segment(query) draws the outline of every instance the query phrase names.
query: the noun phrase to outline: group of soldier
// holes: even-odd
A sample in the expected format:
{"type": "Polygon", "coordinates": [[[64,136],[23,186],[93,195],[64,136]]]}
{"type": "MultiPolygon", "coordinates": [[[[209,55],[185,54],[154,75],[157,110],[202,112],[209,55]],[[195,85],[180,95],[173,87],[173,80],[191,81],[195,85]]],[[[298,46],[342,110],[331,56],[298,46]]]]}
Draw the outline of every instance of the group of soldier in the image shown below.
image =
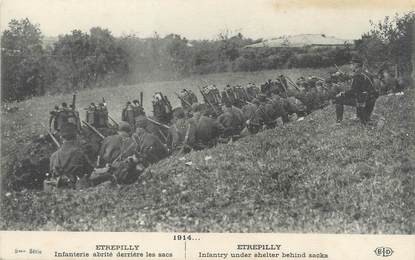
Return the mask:
{"type": "Polygon", "coordinates": [[[376,78],[365,69],[361,60],[353,58],[353,74],[348,74],[339,70],[326,79],[315,77],[299,78],[295,82],[283,74],[275,80],[269,80],[258,87],[252,82],[245,87],[227,85],[221,92],[214,84],[199,89],[204,102],[200,102],[193,91],[185,89],[176,94],[181,103],[181,107],[173,108],[168,98],[159,91],[153,97],[153,116],[148,116],[144,110],[142,92],[140,101],[127,102],[121,113],[121,122],[117,122],[111,118],[104,100],[97,107],[93,102],[86,110],[86,121],[81,121],[92,134],[99,137],[97,143],[91,152],[86,152],[85,146],[80,145],[79,136],[85,131],[80,127],[81,123],[73,103],[68,109],[65,103],[51,112],[51,133],[60,148],[51,155],[48,177],[45,181],[45,188],[56,187],[75,187],[94,186],[105,182],[115,184],[127,184],[135,182],[146,167],[171,155],[179,156],[190,151],[212,147],[219,143],[224,143],[257,133],[262,130],[275,128],[279,124],[287,124],[295,115],[298,120],[315,110],[328,105],[330,101],[335,104],[337,123],[342,122],[344,105],[355,106],[357,116],[363,124],[368,124],[377,96],[385,92],[399,90],[399,85],[386,71],[380,81],[376,83],[376,78]],[[110,128],[113,131],[103,131],[110,128]]]}

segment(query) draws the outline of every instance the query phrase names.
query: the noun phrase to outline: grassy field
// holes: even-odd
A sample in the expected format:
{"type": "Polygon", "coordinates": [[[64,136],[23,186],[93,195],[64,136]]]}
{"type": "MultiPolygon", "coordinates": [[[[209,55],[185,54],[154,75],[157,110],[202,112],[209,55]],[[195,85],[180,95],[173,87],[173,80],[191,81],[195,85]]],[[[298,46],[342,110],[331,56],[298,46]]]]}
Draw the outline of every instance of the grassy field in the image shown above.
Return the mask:
{"type": "MultiPolygon", "coordinates": [[[[91,102],[101,102],[103,96],[106,100],[110,114],[115,120],[120,120],[122,108],[128,100],[139,99],[140,90],[144,92],[144,106],[146,111],[151,115],[152,107],[151,103],[152,95],[157,91],[163,91],[169,98],[173,106],[179,106],[179,101],[173,92],[178,92],[183,88],[192,88],[201,100],[200,94],[197,87],[209,84],[215,84],[221,88],[228,84],[238,84],[245,85],[249,82],[262,83],[268,79],[272,79],[281,74],[287,75],[294,79],[300,76],[314,75],[321,76],[327,76],[328,69],[292,69],[290,70],[276,70],[246,73],[226,73],[197,76],[178,81],[155,82],[109,88],[92,89],[81,91],[77,97],[77,107],[80,112],[81,118],[84,119],[85,115],[83,108],[87,107],[91,102]]],[[[59,105],[63,102],[72,103],[72,94],[63,95],[36,97],[20,103],[10,104],[19,108],[18,112],[2,114],[1,119],[1,172],[7,171],[14,156],[20,147],[26,142],[30,141],[33,136],[46,133],[41,124],[47,125],[49,118],[49,111],[53,110],[55,105],[59,105]]]]}
{"type": "MultiPolygon", "coordinates": [[[[80,191],[62,191],[58,193],[50,193],[30,191],[2,194],[1,229],[19,230],[170,231],[214,232],[288,232],[413,234],[415,230],[415,159],[415,123],[414,90],[402,96],[381,97],[375,106],[374,125],[362,126],[353,119],[353,109],[347,109],[342,126],[334,125],[334,109],[332,105],[313,113],[304,120],[262,132],[234,143],[219,145],[215,148],[188,154],[184,158],[172,157],[150,167],[136,184],[122,187],[111,187],[103,186],[80,191]],[[193,162],[188,167],[185,162],[193,162]]],[[[190,80],[182,82],[154,83],[154,87],[174,86],[178,89],[187,83],[196,82],[190,80]]],[[[235,81],[251,78],[247,75],[231,75],[235,81]]],[[[133,87],[125,87],[123,93],[134,93],[133,87]]]]}

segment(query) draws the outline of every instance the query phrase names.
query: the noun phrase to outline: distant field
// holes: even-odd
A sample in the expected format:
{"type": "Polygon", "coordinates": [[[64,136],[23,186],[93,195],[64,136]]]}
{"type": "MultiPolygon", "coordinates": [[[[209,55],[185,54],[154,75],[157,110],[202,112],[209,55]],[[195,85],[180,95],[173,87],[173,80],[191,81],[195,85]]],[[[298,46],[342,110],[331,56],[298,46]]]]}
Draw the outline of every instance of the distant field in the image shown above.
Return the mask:
{"type": "Polygon", "coordinates": [[[322,233],[415,234],[415,157],[415,121],[414,90],[409,90],[402,96],[385,96],[380,98],[376,105],[373,125],[364,126],[352,119],[355,111],[349,107],[345,113],[345,120],[341,126],[335,126],[335,113],[333,105],[312,113],[302,121],[292,123],[245,138],[229,144],[220,144],[214,148],[188,154],[183,158],[171,157],[149,167],[145,175],[135,184],[118,188],[102,186],[81,191],[65,190],[51,193],[35,191],[3,194],[0,224],[0,229],[17,230],[121,231],[198,232],[309,232],[322,233]],[[193,162],[188,167],[185,162],[193,162]]]}
{"type": "MultiPolygon", "coordinates": [[[[320,76],[327,76],[329,69],[303,69],[275,70],[255,72],[235,73],[225,73],[196,76],[177,81],[152,82],[126,86],[112,87],[85,90],[78,93],[76,104],[82,119],[85,117],[84,108],[92,102],[100,102],[103,96],[107,101],[110,114],[115,120],[120,120],[122,109],[127,100],[139,99],[140,90],[144,92],[144,106],[147,113],[151,115],[152,107],[151,103],[152,95],[157,91],[161,91],[168,96],[173,106],[179,106],[179,101],[174,94],[183,88],[192,88],[201,100],[201,97],[197,87],[209,84],[216,84],[219,88],[223,88],[227,84],[238,84],[245,85],[249,82],[262,83],[269,79],[275,79],[278,75],[283,74],[295,79],[301,76],[315,75],[320,76]]],[[[67,94],[63,95],[36,97],[23,102],[10,104],[19,108],[18,112],[12,113],[2,114],[1,119],[1,129],[2,134],[1,145],[1,156],[2,172],[7,169],[6,164],[10,163],[10,159],[16,151],[17,147],[30,140],[32,136],[41,134],[46,132],[42,128],[41,124],[47,125],[49,117],[49,111],[53,110],[54,106],[63,102],[71,103],[72,99],[72,94],[67,94]]]]}

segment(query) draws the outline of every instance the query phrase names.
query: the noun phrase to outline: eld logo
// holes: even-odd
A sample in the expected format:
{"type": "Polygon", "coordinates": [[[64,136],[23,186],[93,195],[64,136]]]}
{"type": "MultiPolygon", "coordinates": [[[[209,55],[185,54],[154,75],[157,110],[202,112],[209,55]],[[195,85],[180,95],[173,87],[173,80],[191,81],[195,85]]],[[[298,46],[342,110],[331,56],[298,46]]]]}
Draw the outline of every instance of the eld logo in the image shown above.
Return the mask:
{"type": "Polygon", "coordinates": [[[387,247],[379,247],[374,250],[374,251],[377,256],[387,257],[392,255],[393,254],[393,250],[391,248],[387,247]]]}

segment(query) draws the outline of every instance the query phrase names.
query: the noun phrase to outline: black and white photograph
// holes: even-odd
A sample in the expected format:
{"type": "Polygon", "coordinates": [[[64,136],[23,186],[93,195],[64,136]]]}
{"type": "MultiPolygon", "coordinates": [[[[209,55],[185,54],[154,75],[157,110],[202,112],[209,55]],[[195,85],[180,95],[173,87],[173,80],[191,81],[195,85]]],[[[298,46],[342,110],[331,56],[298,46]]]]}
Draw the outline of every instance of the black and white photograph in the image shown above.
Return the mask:
{"type": "Polygon", "coordinates": [[[0,5],[1,51],[1,206],[0,230],[6,231],[244,233],[368,234],[415,235],[415,57],[415,4],[413,0],[387,1],[209,0],[68,0],[3,0],[0,5]]]}

